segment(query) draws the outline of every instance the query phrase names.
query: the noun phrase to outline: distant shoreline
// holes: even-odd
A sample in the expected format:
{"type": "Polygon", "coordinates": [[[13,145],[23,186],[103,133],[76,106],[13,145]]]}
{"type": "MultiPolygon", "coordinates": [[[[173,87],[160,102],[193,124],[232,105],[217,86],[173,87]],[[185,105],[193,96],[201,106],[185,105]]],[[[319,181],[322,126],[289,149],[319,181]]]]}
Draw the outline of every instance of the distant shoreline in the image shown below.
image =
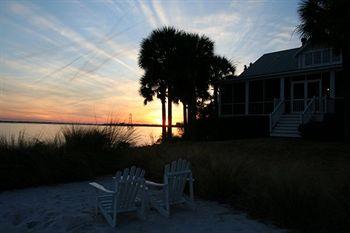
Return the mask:
{"type": "MultiPolygon", "coordinates": [[[[69,122],[57,122],[51,121],[53,122],[41,121],[18,121],[4,120],[0,120],[0,123],[4,123],[21,124],[46,124],[65,125],[80,125],[99,126],[125,126],[134,127],[132,126],[139,127],[161,127],[163,126],[159,124],[155,124],[135,123],[116,123],[112,124],[106,123],[89,123],[69,122]]],[[[184,126],[180,125],[173,125],[172,127],[178,128],[182,128],[184,126]]]]}

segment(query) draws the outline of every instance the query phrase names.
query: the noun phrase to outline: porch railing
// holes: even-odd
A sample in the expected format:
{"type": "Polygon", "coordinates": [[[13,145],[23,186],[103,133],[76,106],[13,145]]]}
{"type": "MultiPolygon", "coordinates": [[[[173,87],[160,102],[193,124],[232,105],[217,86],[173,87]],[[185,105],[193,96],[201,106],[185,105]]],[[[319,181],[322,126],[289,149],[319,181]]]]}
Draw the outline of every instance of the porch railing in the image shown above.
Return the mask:
{"type": "Polygon", "coordinates": [[[314,114],[316,106],[316,100],[315,102],[316,98],[314,96],[309,103],[307,105],[301,115],[301,123],[304,124],[308,123],[311,119],[313,114],[314,114]]]}
{"type": "Polygon", "coordinates": [[[275,107],[273,111],[269,116],[270,124],[270,133],[274,127],[277,123],[281,116],[285,111],[285,103],[284,99],[281,99],[277,105],[275,107]]]}

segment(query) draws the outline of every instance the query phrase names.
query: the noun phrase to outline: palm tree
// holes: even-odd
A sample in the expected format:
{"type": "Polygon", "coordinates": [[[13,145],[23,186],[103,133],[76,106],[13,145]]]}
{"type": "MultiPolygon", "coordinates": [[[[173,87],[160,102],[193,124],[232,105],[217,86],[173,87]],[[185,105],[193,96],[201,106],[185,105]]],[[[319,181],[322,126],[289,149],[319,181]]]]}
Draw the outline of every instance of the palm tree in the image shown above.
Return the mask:
{"type": "Polygon", "coordinates": [[[199,101],[207,101],[210,97],[209,88],[214,82],[234,73],[235,69],[227,59],[222,57],[214,56],[214,42],[207,37],[196,34],[177,30],[171,27],[162,27],[164,28],[154,30],[147,38],[142,41],[139,59],[139,66],[145,70],[145,75],[141,80],[141,93],[147,101],[149,95],[154,96],[157,89],[162,102],[162,110],[165,104],[165,97],[167,97],[168,111],[168,126],[167,137],[171,140],[172,132],[172,103],[177,103],[182,102],[183,106],[183,110],[185,133],[191,128],[190,132],[194,134],[195,129],[194,123],[198,114],[197,107],[199,101]]]}
{"type": "MultiPolygon", "coordinates": [[[[178,69],[179,67],[174,66],[173,58],[176,51],[176,39],[180,32],[174,28],[170,27],[163,27],[163,28],[154,30],[147,38],[143,40],[141,44],[141,48],[139,56],[139,66],[144,69],[147,74],[147,72],[153,77],[146,80],[147,81],[153,80],[154,83],[159,86],[161,90],[160,95],[162,99],[162,124],[164,130],[165,124],[165,106],[165,97],[169,98],[168,99],[168,131],[167,133],[168,139],[171,139],[172,133],[172,113],[173,91],[173,78],[176,71],[174,68],[178,69]]],[[[164,134],[161,135],[165,138],[164,134]]]]}
{"type": "Polygon", "coordinates": [[[145,73],[140,80],[140,84],[141,86],[139,90],[140,95],[145,98],[144,103],[145,105],[149,102],[153,101],[153,97],[155,96],[159,99],[160,99],[162,107],[161,109],[162,113],[162,140],[164,141],[166,137],[166,88],[165,83],[160,80],[156,75],[152,75],[151,76],[150,71],[145,72],[145,73]]]}
{"type": "Polygon", "coordinates": [[[182,102],[183,106],[185,135],[189,128],[191,133],[193,133],[194,129],[193,125],[197,114],[197,99],[202,98],[207,95],[209,86],[210,76],[210,63],[214,55],[214,42],[205,36],[199,36],[198,34],[192,33],[181,32],[177,40],[177,51],[174,59],[174,63],[178,68],[173,80],[174,94],[178,100],[182,102]]]}
{"type": "Polygon", "coordinates": [[[215,114],[217,114],[217,109],[216,109],[218,105],[217,101],[218,99],[218,87],[217,82],[225,79],[234,78],[236,69],[235,65],[233,65],[231,61],[229,61],[226,57],[222,56],[214,56],[212,63],[211,70],[211,77],[210,82],[213,87],[213,103],[215,114]]]}
{"type": "Polygon", "coordinates": [[[350,125],[349,121],[350,117],[350,78],[349,80],[350,74],[349,70],[350,64],[350,47],[349,43],[350,39],[348,25],[350,21],[350,6],[347,0],[304,0],[300,3],[298,11],[301,22],[297,29],[301,37],[305,38],[314,43],[326,44],[342,51],[343,61],[343,72],[345,85],[347,88],[345,92],[344,118],[345,116],[344,134],[347,139],[349,139],[350,125]]]}

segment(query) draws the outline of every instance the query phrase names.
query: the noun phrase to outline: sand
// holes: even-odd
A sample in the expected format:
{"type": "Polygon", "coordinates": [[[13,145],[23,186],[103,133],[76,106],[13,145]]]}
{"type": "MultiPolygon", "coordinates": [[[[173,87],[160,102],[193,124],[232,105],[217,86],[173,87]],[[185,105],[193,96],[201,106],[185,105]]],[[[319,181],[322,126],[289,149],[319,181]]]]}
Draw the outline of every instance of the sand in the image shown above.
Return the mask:
{"type": "MultiPolygon", "coordinates": [[[[170,218],[166,218],[160,215],[153,209],[148,212],[147,219],[143,221],[137,218],[135,214],[130,213],[126,214],[122,214],[118,216],[118,224],[116,228],[111,228],[101,215],[96,216],[94,213],[95,190],[87,184],[91,181],[85,182],[80,182],[63,184],[52,186],[45,186],[20,190],[8,191],[0,193],[0,233],[6,233],[19,232],[23,233],[28,232],[83,232],[106,233],[110,232],[131,233],[166,232],[171,233],[196,232],[205,233],[224,232],[247,233],[282,233],[287,231],[275,227],[270,224],[266,224],[247,218],[245,214],[218,203],[201,200],[196,199],[196,210],[194,211],[184,206],[174,206],[171,210],[171,214],[170,218]]],[[[112,181],[108,178],[102,178],[97,181],[110,187],[112,181]]]]}

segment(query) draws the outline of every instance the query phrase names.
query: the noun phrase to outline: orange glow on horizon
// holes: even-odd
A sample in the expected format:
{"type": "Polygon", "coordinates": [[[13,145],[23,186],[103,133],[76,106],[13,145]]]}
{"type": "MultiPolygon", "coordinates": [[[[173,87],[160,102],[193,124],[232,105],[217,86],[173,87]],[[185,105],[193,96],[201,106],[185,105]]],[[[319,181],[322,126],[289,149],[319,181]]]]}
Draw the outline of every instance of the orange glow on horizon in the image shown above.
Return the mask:
{"type": "MultiPolygon", "coordinates": [[[[133,123],[159,124],[160,126],[162,123],[162,118],[161,107],[159,102],[152,102],[151,104],[134,109],[125,110],[117,114],[106,113],[104,114],[105,111],[99,110],[94,110],[99,113],[94,115],[83,112],[80,114],[70,110],[68,108],[60,114],[57,112],[51,112],[44,109],[36,109],[28,108],[22,111],[15,112],[7,111],[0,113],[0,120],[21,121],[32,121],[55,122],[89,123],[95,123],[118,122],[129,122],[129,115],[131,112],[133,119],[133,123]]],[[[183,121],[182,116],[182,108],[179,106],[173,105],[172,125],[183,121]]],[[[167,124],[167,117],[166,122],[167,124]]]]}

